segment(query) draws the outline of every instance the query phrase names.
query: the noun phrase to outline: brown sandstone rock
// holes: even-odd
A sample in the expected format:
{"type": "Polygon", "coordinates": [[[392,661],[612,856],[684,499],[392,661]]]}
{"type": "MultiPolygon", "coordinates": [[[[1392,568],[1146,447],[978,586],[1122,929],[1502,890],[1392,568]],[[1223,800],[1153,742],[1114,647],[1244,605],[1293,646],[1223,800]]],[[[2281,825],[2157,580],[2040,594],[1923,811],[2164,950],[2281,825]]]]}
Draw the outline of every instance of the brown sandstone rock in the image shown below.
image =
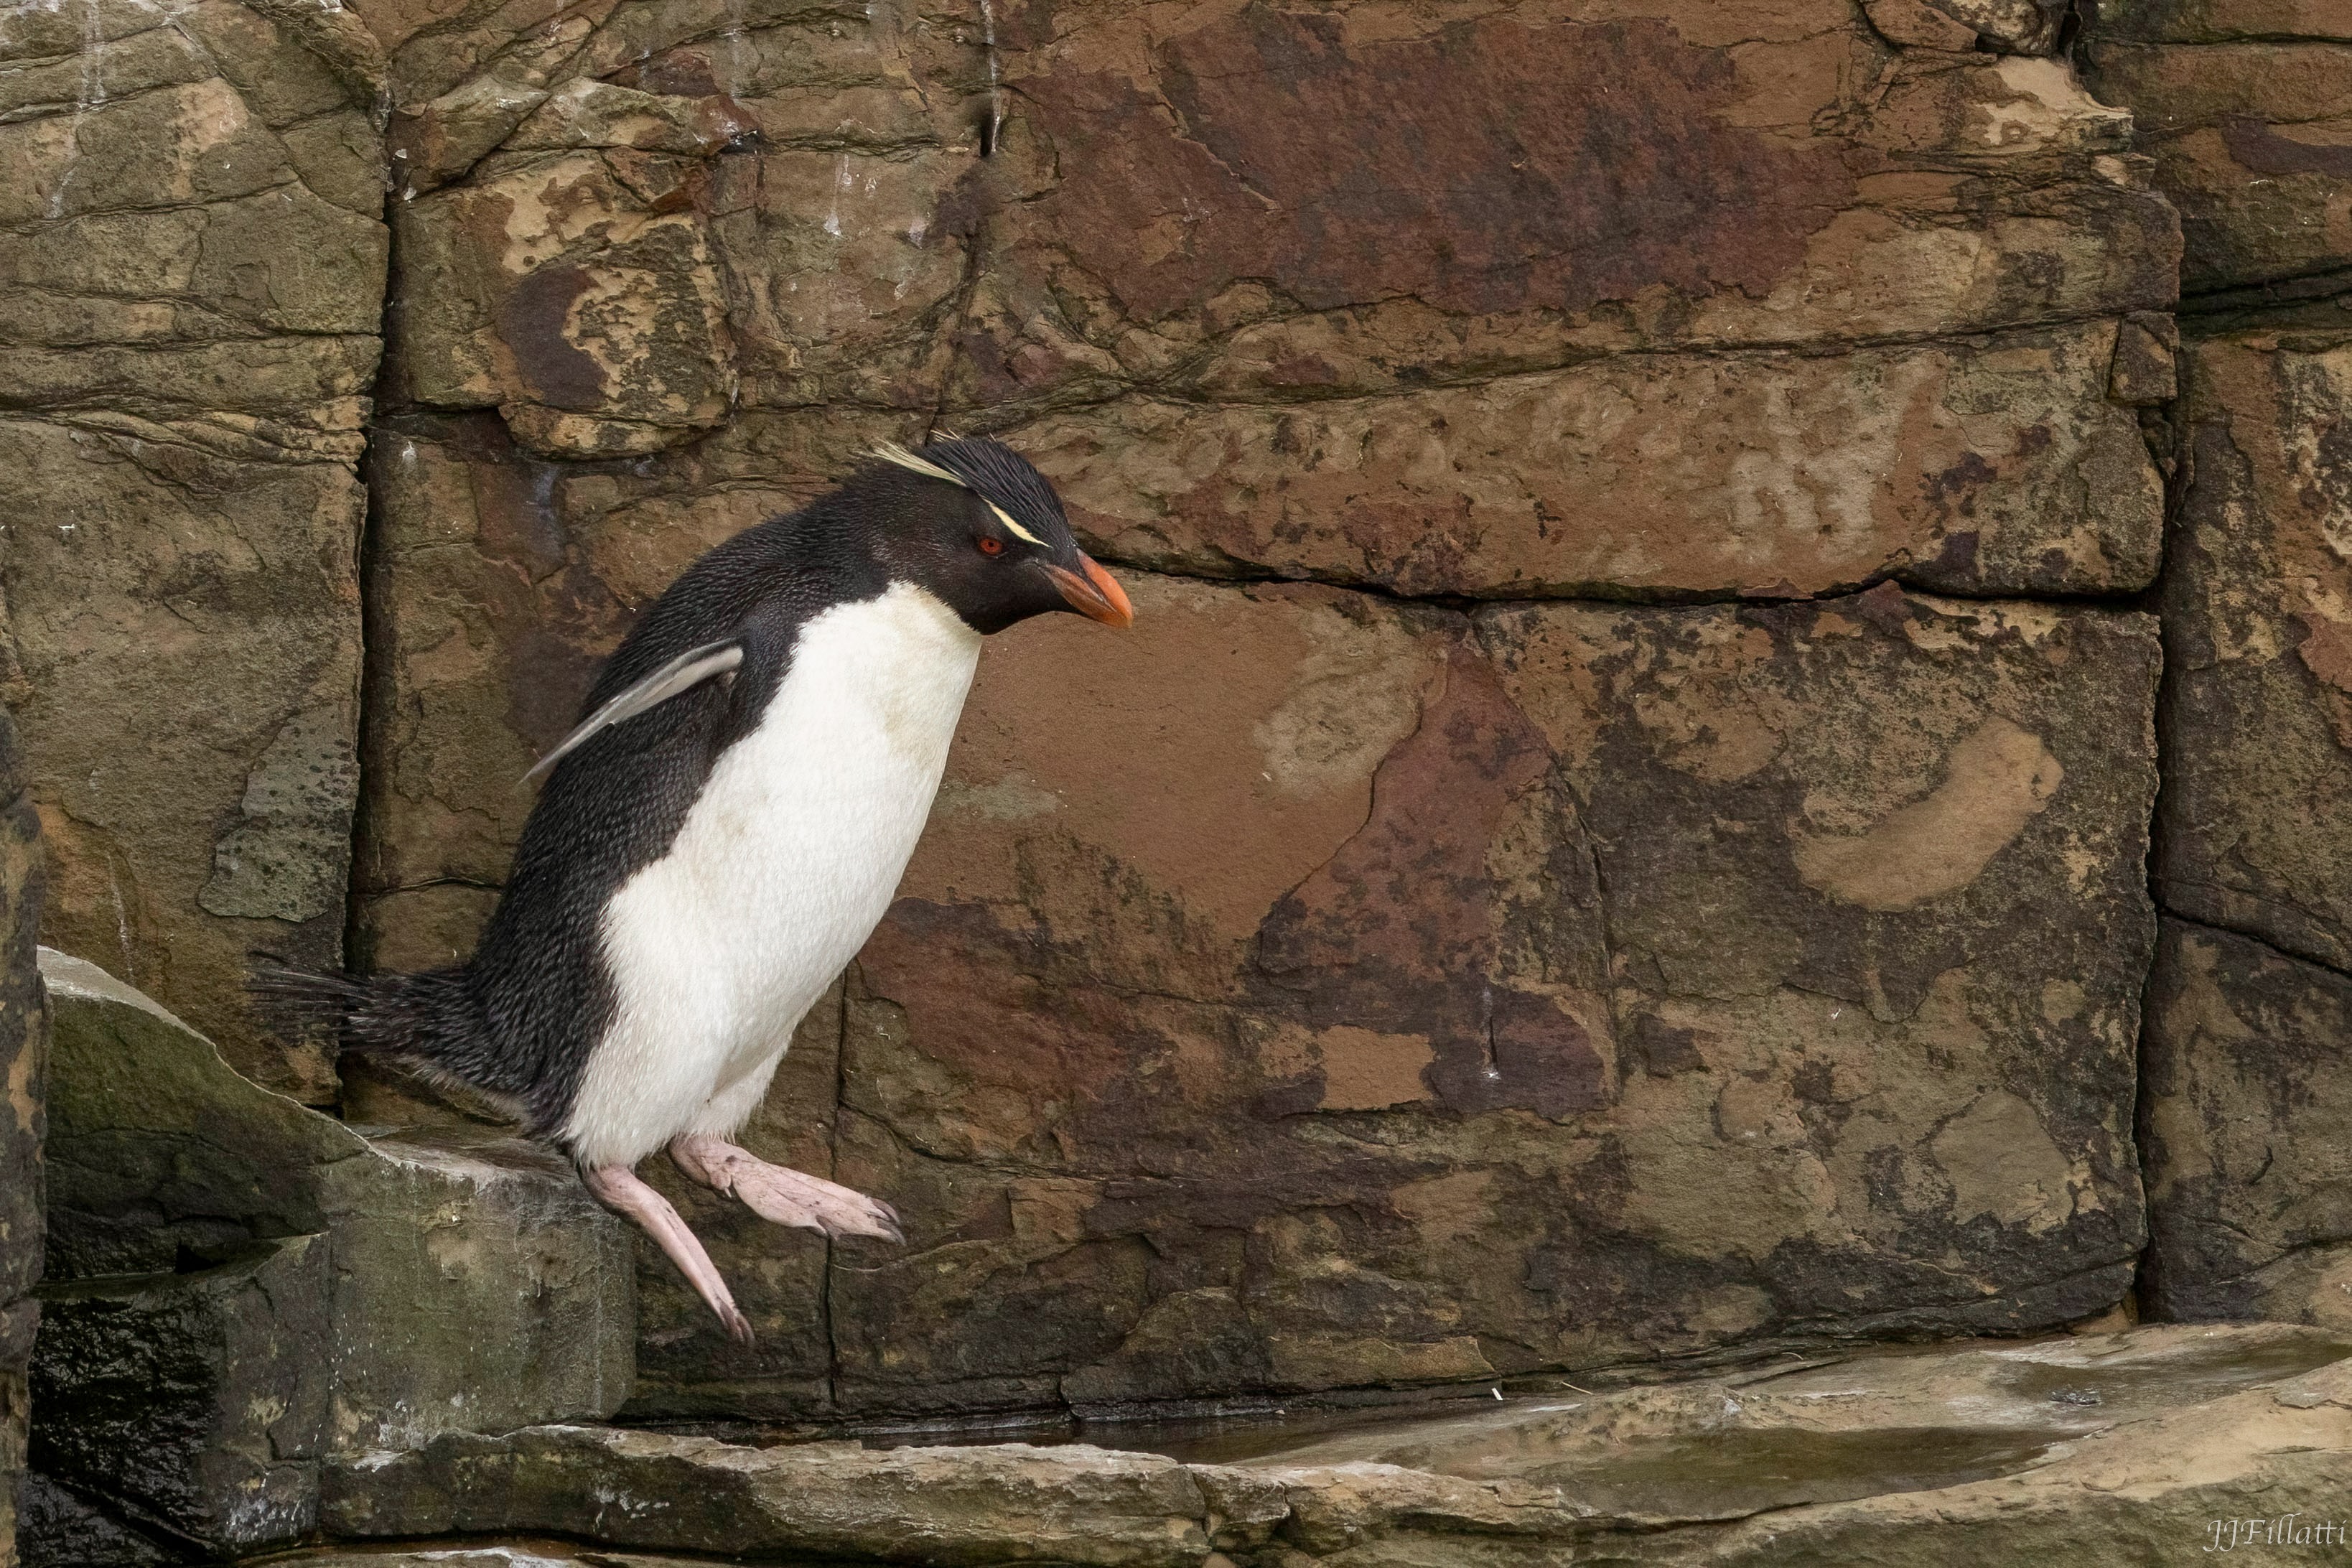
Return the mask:
{"type": "Polygon", "coordinates": [[[2184,349],[2183,396],[2176,413],[2187,479],[2164,596],[2173,673],[2166,696],[2170,737],[2155,871],[2165,907],[2197,921],[2252,934],[2287,952],[2339,969],[2352,967],[2352,847],[2339,806],[2352,783],[2352,531],[2345,521],[2352,487],[2352,457],[2341,412],[2352,396],[2352,326],[2321,324],[2305,331],[2293,321],[2194,339],[2184,349]]]}
{"type": "Polygon", "coordinates": [[[2174,1319],[2263,1318],[2352,1330],[2352,1097],[2341,1046],[2352,1026],[2352,979],[2234,934],[2168,920],[2150,990],[2143,1114],[2153,1248],[2141,1298],[2147,1309],[2174,1319]]]}
{"type": "Polygon", "coordinates": [[[2273,285],[2352,267],[2352,27],[2337,7],[2312,6],[2304,16],[2280,16],[2286,8],[2216,2],[2206,5],[2128,7],[2113,34],[2103,26],[2091,47],[2092,82],[2102,97],[2132,110],[2158,186],[2179,210],[2186,247],[2180,273],[2184,295],[2273,285]],[[2306,37],[2263,36],[2272,24],[2306,37]]]}
{"type": "MultiPolygon", "coordinates": [[[[413,967],[468,950],[530,799],[511,784],[553,739],[626,621],[699,549],[820,488],[875,437],[996,428],[1040,458],[1114,562],[1214,576],[1309,577],[1413,595],[1801,598],[1885,580],[1969,595],[2129,592],[2153,574],[2161,498],[2137,413],[2160,395],[2178,237],[2114,111],[2040,50],[2032,5],[1869,26],[1845,4],[1542,5],[1506,15],[1010,4],[972,18],[674,5],[465,12],[357,0],[383,50],[412,199],[397,204],[404,279],[376,463],[375,707],[358,875],[362,960],[413,967]]],[[[992,653],[916,879],[755,1135],[921,1215],[916,1254],[784,1236],[702,1205],[768,1339],[750,1360],[725,1347],[655,1265],[644,1409],[675,1415],[1117,1400],[1463,1377],[1842,1326],[2046,1321],[2114,1299],[2138,1226],[2122,1118],[2146,903],[2134,886],[2153,642],[2137,620],[1865,598],[1831,609],[1444,613],[1341,592],[1151,583],[1133,640],[1024,627],[992,653]],[[1728,1159],[1769,1198],[1743,1240],[1706,1200],[1728,1159]],[[1645,725],[1681,725],[1729,759],[1688,765],[1645,725]],[[1571,757],[1578,723],[1642,764],[1571,757]],[[1843,729],[1867,737],[1843,760],[1797,744],[1843,729]],[[833,1030],[848,1110],[825,1110],[833,1030]]]]}
{"type": "Polygon", "coordinates": [[[384,258],[382,155],[371,113],[380,53],[348,16],[312,6],[71,1],[16,11],[0,27],[0,573],[9,605],[4,681],[28,747],[55,869],[47,934],[132,974],[215,1035],[240,1064],[297,1094],[331,1099],[332,1071],[318,1052],[283,1052],[245,1013],[237,977],[249,947],[318,964],[339,958],[357,721],[361,426],[375,363],[384,258]]]}
{"type": "Polygon", "coordinates": [[[743,37],[688,41],[697,10],[628,12],[504,54],[484,24],[420,35],[389,5],[361,7],[387,47],[418,199],[398,203],[405,275],[394,395],[426,408],[499,407],[525,447],[562,458],[656,454],[746,408],[849,404],[992,428],[1062,409],[1028,435],[1093,444],[1103,523],[1139,561],[1394,582],[1412,592],[1820,592],[1888,575],[1978,593],[2137,586],[2151,569],[2157,479],[2103,377],[2118,313],[2169,304],[2172,222],[2125,159],[2128,118],[2091,100],[2056,62],[1888,49],[1838,5],[1785,5],[1742,22],[1664,1],[1605,24],[1550,12],[1442,29],[1234,5],[1211,7],[1163,38],[1129,7],[1011,6],[975,34],[880,14],[860,27],[748,15],[743,37]],[[1140,447],[1273,443],[1270,464],[1360,433],[1383,450],[1242,518],[1226,497],[1117,494],[1154,479],[1126,458],[1140,447]],[[1447,494],[1449,472],[1491,464],[1481,430],[1525,426],[1538,439],[1484,495],[1447,494]],[[2064,330],[1807,361],[1786,351],[2058,322],[2064,330]],[[1601,486],[1649,515],[1621,521],[1560,508],[1559,489],[1601,486]],[[1446,135],[1414,138],[1379,106],[1398,97],[1445,107],[1446,135]],[[1794,487],[1807,505],[1759,520],[1754,501],[1794,487]],[[1697,352],[1691,359],[1585,361],[1627,350],[1697,352]],[[1381,400],[1328,411],[1284,407],[1354,393],[1381,400]],[[1521,113],[1531,93],[1582,114],[1521,113]],[[1763,426],[1763,449],[1724,437],[1763,426]]]}
{"type": "Polygon", "coordinates": [[[2106,8],[2098,20],[2099,36],[2161,43],[2200,43],[2261,39],[2352,40],[2352,22],[2332,0],[2137,0],[2129,5],[2106,8]]]}
{"type": "Polygon", "coordinates": [[[2108,399],[2118,326],[2104,323],[1958,344],[1861,351],[1827,358],[1778,353],[1626,357],[1444,391],[1276,405],[1134,398],[1047,418],[1013,437],[1058,481],[1079,522],[1120,559],[1212,575],[1255,570],[1397,590],[1521,597],[1581,593],[1805,595],[1835,592],[1890,572],[1935,588],[2081,592],[2143,585],[2155,575],[2163,500],[2131,408],[2108,399]]]}
{"type": "Polygon", "coordinates": [[[1038,626],[987,660],[933,825],[895,911],[862,957],[846,1033],[836,1177],[889,1195],[911,1222],[907,1253],[851,1242],[830,1300],[846,1407],[1156,1398],[1476,1376],[1682,1351],[1825,1322],[2027,1324],[2091,1309],[2119,1293],[2141,1230],[2127,1130],[2138,983],[2150,935],[2139,824],[2152,786],[2153,632],[2140,617],[1914,600],[1890,590],[1817,606],[1638,611],[1526,607],[1461,619],[1305,588],[1223,589],[1140,579],[1132,638],[1087,644],[1084,627],[1038,626]]]}
{"type": "Polygon", "coordinates": [[[1964,330],[2035,320],[2058,287],[2082,301],[2169,299],[2168,228],[2120,164],[2104,168],[2084,153],[2114,146],[2116,116],[2085,100],[2059,67],[1936,68],[1967,100],[1922,146],[1857,79],[1916,74],[1868,44],[1843,8],[1790,5],[1734,22],[1717,9],[1660,5],[1601,23],[1522,13],[1430,32],[1270,7],[1212,7],[1162,39],[1118,7],[1054,27],[1016,8],[1008,72],[1034,121],[981,189],[1020,199],[982,217],[989,249],[960,397],[981,403],[1051,395],[1060,381],[1194,376],[1202,352],[1254,340],[1275,384],[1306,391],[1350,377],[1347,360],[1328,363],[1320,341],[1370,327],[1373,352],[1411,341],[1391,363],[1428,379],[1550,366],[1593,349],[1843,340],[1871,331],[1964,330]],[[1388,104],[1443,105],[1447,134],[1429,137],[1388,104]],[[1516,108],[1536,80],[1565,111],[1529,119],[1516,108]],[[2031,259],[2053,244],[2072,252],[2063,268],[2031,259]],[[2069,211],[2068,237],[2040,218],[2069,211]]]}
{"type": "Polygon", "coordinates": [[[721,423],[735,395],[734,364],[706,226],[690,186],[709,177],[698,158],[670,150],[671,126],[665,117],[614,118],[618,130],[640,132],[652,151],[566,152],[568,135],[603,135],[580,95],[549,100],[523,129],[543,125],[542,154],[501,153],[465,185],[402,203],[395,208],[403,250],[403,305],[394,321],[399,349],[395,386],[415,401],[448,407],[499,405],[517,440],[546,457],[593,458],[647,454],[721,423]],[[578,111],[571,118],[548,112],[558,102],[578,111]]]}

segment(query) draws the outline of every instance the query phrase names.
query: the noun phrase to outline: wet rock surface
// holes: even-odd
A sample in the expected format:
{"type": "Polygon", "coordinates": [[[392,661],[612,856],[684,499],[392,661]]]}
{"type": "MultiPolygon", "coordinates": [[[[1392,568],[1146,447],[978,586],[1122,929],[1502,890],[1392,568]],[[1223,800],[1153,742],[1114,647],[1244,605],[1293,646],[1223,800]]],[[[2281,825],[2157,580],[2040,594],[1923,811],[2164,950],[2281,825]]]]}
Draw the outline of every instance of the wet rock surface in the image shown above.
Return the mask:
{"type": "MultiPolygon", "coordinates": [[[[2053,1551],[2093,1563],[2182,1560],[2206,1543],[2210,1520],[2319,1506],[2352,1447],[2351,1342],[2315,1329],[2175,1327],[1805,1363],[1683,1385],[1542,1396],[1310,1436],[1264,1439],[1258,1451],[1221,1463],[1085,1446],[872,1448],[837,1441],[761,1448],[608,1429],[546,1426],[497,1439],[446,1435],[416,1453],[366,1455],[331,1470],[324,1515],[329,1530],[365,1539],[446,1531],[562,1536],[568,1547],[472,1546],[482,1563],[603,1563],[602,1545],[639,1552],[728,1552],[756,1561],[1207,1564],[1496,1563],[1949,1562],[1955,1547],[2007,1563],[2053,1551]]],[[[369,1562],[331,1551],[304,1562],[369,1562]]]]}
{"type": "Polygon", "coordinates": [[[33,1368],[33,1462],[44,1485],[61,1492],[71,1514],[40,1521],[25,1543],[33,1568],[91,1561],[87,1535],[103,1532],[80,1516],[93,1514],[152,1554],[190,1540],[231,1554],[289,1542],[317,1527],[318,1468],[334,1390],[335,1345],[329,1249],[321,1237],[259,1243],[225,1262],[184,1272],[54,1280],[42,1289],[44,1321],[33,1368]]]}
{"type": "Polygon", "coordinates": [[[35,1355],[32,1458],[47,1500],[26,1542],[28,1563],[87,1568],[97,1536],[121,1537],[120,1562],[177,1561],[185,1551],[234,1553],[297,1541],[316,1527],[320,1462],[338,1449],[415,1442],[441,1430],[611,1415],[629,1391],[634,1312],[628,1241],[557,1160],[509,1140],[440,1132],[417,1141],[370,1136],[237,1077],[204,1037],[96,967],[44,949],[42,965],[57,1021],[51,1090],[48,1271],[38,1295],[47,1314],[35,1355]]]}

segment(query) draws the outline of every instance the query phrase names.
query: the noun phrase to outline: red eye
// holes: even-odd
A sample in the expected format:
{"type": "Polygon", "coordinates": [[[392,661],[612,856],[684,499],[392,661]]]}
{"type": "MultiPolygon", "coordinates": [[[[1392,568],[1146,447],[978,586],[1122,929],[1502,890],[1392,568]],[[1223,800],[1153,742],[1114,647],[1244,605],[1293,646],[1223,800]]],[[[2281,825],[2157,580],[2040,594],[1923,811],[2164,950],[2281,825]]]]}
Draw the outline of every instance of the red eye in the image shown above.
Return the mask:
{"type": "Polygon", "coordinates": [[[1003,542],[995,537],[983,535],[978,539],[978,547],[983,553],[993,556],[1001,553],[1004,547],[1003,542]]]}

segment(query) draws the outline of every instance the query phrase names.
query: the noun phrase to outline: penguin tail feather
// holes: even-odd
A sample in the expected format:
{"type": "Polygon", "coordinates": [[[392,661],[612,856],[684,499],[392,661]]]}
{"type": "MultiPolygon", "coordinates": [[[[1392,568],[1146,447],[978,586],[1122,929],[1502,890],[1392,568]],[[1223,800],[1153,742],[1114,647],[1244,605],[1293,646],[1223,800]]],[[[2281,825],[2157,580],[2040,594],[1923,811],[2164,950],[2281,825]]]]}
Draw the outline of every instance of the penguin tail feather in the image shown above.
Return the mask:
{"type": "Polygon", "coordinates": [[[291,968],[266,954],[249,954],[247,982],[247,993],[268,1016],[289,1025],[307,1026],[331,1024],[341,1028],[373,999],[373,988],[368,981],[346,974],[312,973],[291,968]]]}
{"type": "Polygon", "coordinates": [[[342,1049],[391,1058],[422,1072],[439,1086],[461,1089],[505,1101],[509,1096],[465,1069],[479,1061],[477,1016],[462,969],[364,976],[295,969],[268,954],[250,953],[246,988],[265,1016],[294,1031],[332,1028],[342,1049]]]}

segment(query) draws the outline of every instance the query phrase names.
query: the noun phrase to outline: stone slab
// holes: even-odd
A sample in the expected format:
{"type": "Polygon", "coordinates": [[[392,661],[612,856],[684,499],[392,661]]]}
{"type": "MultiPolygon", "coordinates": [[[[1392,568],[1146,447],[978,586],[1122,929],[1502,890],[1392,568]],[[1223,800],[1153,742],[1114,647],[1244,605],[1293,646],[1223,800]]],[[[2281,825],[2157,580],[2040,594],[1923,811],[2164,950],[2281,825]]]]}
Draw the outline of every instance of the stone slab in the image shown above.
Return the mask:
{"type": "Polygon", "coordinates": [[[2182,1561],[2213,1546],[2214,1521],[2330,1519],[2332,1480],[2352,1454],[2352,1368],[2343,1337],[2281,1325],[2184,1326],[1806,1363],[1692,1384],[1592,1394],[1572,1390],[1365,1425],[1339,1436],[1261,1443],[1256,1457],[1227,1464],[1082,1445],[867,1448],[831,1441],[759,1448],[607,1429],[542,1427],[496,1439],[444,1436],[422,1451],[337,1461],[324,1510],[330,1532],[379,1541],[446,1531],[561,1536],[636,1551],[713,1552],[798,1562],[801,1552],[885,1563],[1139,1563],[1289,1568],[1309,1562],[1365,1565],[1855,1562],[1944,1564],[1955,1548],[2004,1563],[2055,1555],[2101,1565],[2182,1561]]]}
{"type": "Polygon", "coordinates": [[[418,1452],[367,1454],[336,1468],[327,1495],[328,1530],[343,1537],[406,1536],[522,1530],[607,1540],[615,1545],[758,1555],[800,1552],[976,1562],[1048,1561],[1123,1568],[1168,1568],[1202,1562],[1208,1549],[1203,1496],[1190,1472],[1177,1461],[1079,1447],[1044,1451],[1021,1447],[870,1452],[851,1442],[783,1450],[781,1467],[762,1450],[732,1447],[711,1440],[584,1427],[535,1427],[503,1437],[442,1436],[418,1452]]]}
{"type": "Polygon", "coordinates": [[[59,1330],[38,1342],[35,1383],[49,1389],[34,1459],[55,1484],[136,1526],[150,1521],[219,1550],[251,1550],[297,1540],[315,1522],[315,1462],[338,1448],[421,1441],[441,1430],[611,1415],[629,1395],[634,1341],[633,1250],[620,1222],[594,1205],[562,1160],[501,1135],[445,1130],[372,1137],[236,1076],[208,1042],[145,996],[89,963],[44,949],[41,964],[57,1021],[51,1093],[48,1277],[43,1289],[59,1330]],[[142,1445],[128,1436],[144,1421],[173,1436],[142,1445]]]}
{"type": "Polygon", "coordinates": [[[1161,31],[1140,8],[1108,7],[1060,22],[1047,5],[1011,7],[1000,26],[1017,106],[999,155],[974,183],[984,260],[955,395],[976,408],[1134,379],[1191,381],[1230,353],[1266,371],[1263,392],[1349,384],[1348,340],[1395,372],[1444,381],[1520,354],[1793,342],[1969,331],[2169,300],[2170,226],[2123,163],[2129,121],[2087,98],[2057,63],[1890,49],[1846,7],[1797,3],[1733,11],[1667,2],[1590,10],[1563,5],[1440,24],[1216,5],[1161,31]],[[1405,99],[1444,106],[1444,136],[1385,110],[1405,99]],[[1537,91],[1571,110],[1531,118],[1522,106],[1537,91]]]}
{"type": "Polygon", "coordinates": [[[2135,408],[2110,395],[2121,322],[1822,356],[1764,353],[1620,357],[1454,389],[1293,404],[1126,400],[1050,417],[1012,437],[1056,481],[1078,524],[1119,560],[1201,576],[1263,574],[1356,584],[1412,595],[1790,597],[1853,589],[1888,574],[1928,588],[1975,593],[2084,593],[2137,589],[2154,578],[2160,544],[2163,484],[2143,442],[2135,408]]]}

